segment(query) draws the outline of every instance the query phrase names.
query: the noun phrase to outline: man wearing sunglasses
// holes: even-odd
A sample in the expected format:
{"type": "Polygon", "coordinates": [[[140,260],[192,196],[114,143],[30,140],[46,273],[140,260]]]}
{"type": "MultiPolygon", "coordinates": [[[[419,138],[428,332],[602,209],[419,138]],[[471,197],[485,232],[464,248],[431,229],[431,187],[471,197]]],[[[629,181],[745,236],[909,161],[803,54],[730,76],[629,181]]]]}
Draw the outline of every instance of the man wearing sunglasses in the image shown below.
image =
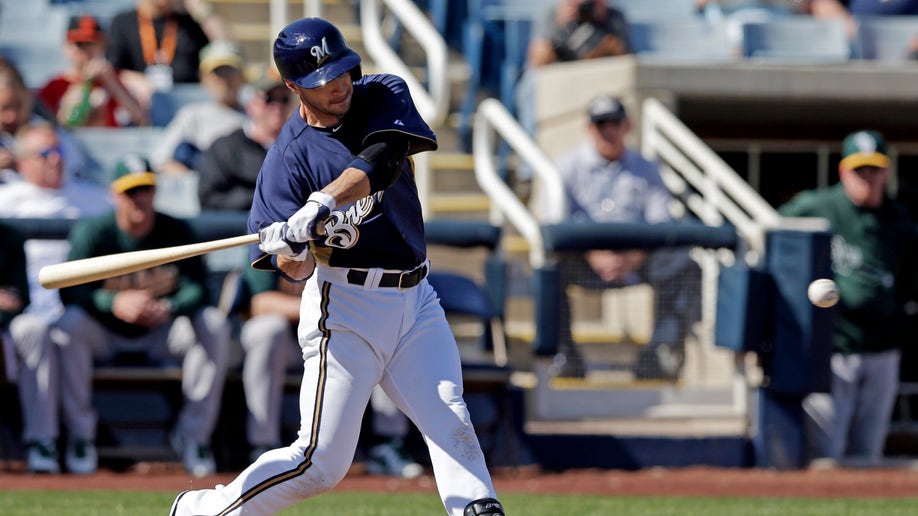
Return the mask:
{"type": "Polygon", "coordinates": [[[267,151],[274,142],[294,108],[294,97],[277,74],[267,70],[263,77],[252,84],[253,92],[245,106],[245,111],[248,118],[243,126],[216,140],[202,155],[198,169],[199,175],[199,198],[202,209],[249,211],[254,193],[257,175],[265,158],[267,151]]]}
{"type": "MultiPolygon", "coordinates": [[[[26,446],[26,467],[31,472],[56,473],[61,470],[57,460],[58,416],[59,409],[57,361],[50,338],[50,328],[62,314],[64,310],[56,290],[45,289],[39,284],[37,276],[41,267],[66,260],[70,244],[65,240],[29,239],[25,246],[27,262],[30,304],[10,328],[14,345],[19,357],[19,390],[24,425],[22,438],[26,446]]],[[[18,131],[13,147],[16,163],[17,179],[0,185],[0,218],[28,218],[69,219],[93,216],[110,209],[112,205],[107,189],[92,183],[65,178],[63,152],[56,130],[48,121],[29,122],[18,131]]],[[[71,438],[65,456],[67,470],[73,473],[90,473],[95,470],[95,455],[71,438]]]]}
{"type": "MultiPolygon", "coordinates": [[[[202,153],[217,139],[243,126],[246,121],[246,114],[240,99],[240,93],[246,82],[243,72],[245,63],[239,48],[229,41],[216,41],[205,46],[200,55],[201,86],[207,91],[211,99],[194,102],[181,106],[163,130],[159,143],[150,156],[152,164],[157,172],[181,174],[190,170],[197,170],[202,153]]],[[[156,116],[157,105],[152,105],[151,116],[156,116]]]]}

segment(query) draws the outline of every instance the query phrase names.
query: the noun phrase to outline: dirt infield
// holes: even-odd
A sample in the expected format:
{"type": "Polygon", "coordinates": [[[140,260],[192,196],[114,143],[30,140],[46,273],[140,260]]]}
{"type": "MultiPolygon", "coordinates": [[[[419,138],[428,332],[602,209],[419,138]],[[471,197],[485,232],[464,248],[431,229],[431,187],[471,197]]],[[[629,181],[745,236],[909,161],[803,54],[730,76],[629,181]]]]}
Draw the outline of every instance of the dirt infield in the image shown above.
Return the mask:
{"type": "MultiPolygon", "coordinates": [[[[836,470],[782,472],[757,469],[722,469],[694,467],[681,469],[650,469],[634,472],[614,470],[575,470],[558,473],[543,473],[536,471],[496,471],[493,478],[498,492],[519,492],[569,494],[701,496],[736,496],[845,497],[869,498],[918,496],[918,471],[906,469],[836,470]]],[[[210,487],[218,483],[227,483],[233,478],[232,474],[223,474],[201,479],[192,479],[179,468],[168,466],[145,466],[126,472],[101,471],[90,476],[56,475],[33,475],[9,471],[0,473],[0,485],[5,489],[49,489],[53,490],[90,489],[119,489],[180,491],[185,489],[210,487]]],[[[354,470],[336,489],[390,492],[407,491],[436,491],[433,479],[430,475],[413,480],[407,480],[366,475],[354,470]]]]}

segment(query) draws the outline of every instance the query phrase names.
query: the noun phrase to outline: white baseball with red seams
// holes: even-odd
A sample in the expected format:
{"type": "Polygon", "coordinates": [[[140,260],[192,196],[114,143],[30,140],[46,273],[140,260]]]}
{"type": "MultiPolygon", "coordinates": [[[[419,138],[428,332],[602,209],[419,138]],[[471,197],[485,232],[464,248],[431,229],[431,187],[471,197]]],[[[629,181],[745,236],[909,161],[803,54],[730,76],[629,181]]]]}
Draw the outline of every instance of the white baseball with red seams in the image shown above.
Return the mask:
{"type": "Polygon", "coordinates": [[[840,297],[837,285],[833,280],[829,279],[821,278],[810,283],[807,291],[808,297],[812,304],[818,307],[827,308],[834,306],[839,301],[840,297]]]}

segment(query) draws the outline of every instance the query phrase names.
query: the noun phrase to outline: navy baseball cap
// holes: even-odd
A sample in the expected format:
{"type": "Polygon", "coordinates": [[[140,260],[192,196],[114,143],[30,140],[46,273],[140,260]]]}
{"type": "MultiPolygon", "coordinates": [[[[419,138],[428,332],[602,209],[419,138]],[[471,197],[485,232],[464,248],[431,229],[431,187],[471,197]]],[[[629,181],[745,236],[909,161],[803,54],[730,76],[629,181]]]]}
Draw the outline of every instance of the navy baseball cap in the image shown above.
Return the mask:
{"type": "Polygon", "coordinates": [[[627,115],[625,108],[621,100],[615,97],[607,95],[603,95],[592,99],[587,110],[591,123],[597,123],[607,121],[612,121],[619,122],[625,119],[627,115]]]}

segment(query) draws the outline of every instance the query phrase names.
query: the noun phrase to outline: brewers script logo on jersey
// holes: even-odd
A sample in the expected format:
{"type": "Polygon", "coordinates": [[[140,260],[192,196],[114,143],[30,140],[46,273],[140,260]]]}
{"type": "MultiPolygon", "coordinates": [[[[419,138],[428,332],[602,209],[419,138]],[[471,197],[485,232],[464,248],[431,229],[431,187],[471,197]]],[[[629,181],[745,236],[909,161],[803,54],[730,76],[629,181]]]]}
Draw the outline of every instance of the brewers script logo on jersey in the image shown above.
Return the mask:
{"type": "Polygon", "coordinates": [[[318,65],[320,66],[330,57],[330,53],[328,47],[326,37],[322,37],[321,46],[317,45],[311,47],[310,51],[311,55],[315,57],[318,65]]]}
{"type": "MultiPolygon", "coordinates": [[[[374,209],[382,200],[383,193],[381,191],[359,200],[343,211],[339,210],[332,211],[324,226],[326,233],[325,244],[331,247],[346,249],[353,247],[359,239],[359,231],[358,226],[374,213],[374,209]]],[[[373,217],[378,216],[376,213],[373,217]]]]}

